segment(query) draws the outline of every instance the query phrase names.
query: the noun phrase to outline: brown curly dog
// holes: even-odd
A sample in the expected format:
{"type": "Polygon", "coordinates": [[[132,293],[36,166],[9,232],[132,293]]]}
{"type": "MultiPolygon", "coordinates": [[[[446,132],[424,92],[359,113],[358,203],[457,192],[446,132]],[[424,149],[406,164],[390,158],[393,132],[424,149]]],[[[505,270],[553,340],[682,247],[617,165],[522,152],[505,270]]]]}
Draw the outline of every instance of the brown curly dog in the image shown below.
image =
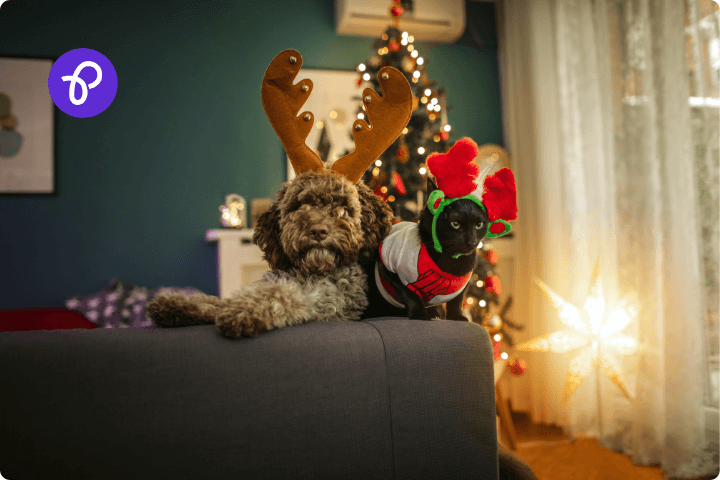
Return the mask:
{"type": "Polygon", "coordinates": [[[392,227],[393,215],[391,208],[361,182],[356,186],[343,176],[329,171],[304,173],[283,185],[270,209],[258,218],[253,240],[261,249],[271,269],[262,279],[240,289],[230,298],[222,300],[211,296],[186,297],[181,295],[159,296],[148,304],[148,313],[159,326],[170,327],[215,323],[225,336],[236,338],[243,336],[253,337],[267,330],[312,321],[357,321],[367,306],[367,276],[358,263],[372,262],[380,244],[392,227]]]}
{"type": "Polygon", "coordinates": [[[398,137],[410,118],[412,107],[412,93],[408,82],[402,73],[390,67],[381,68],[378,79],[384,96],[367,87],[363,92],[363,104],[371,125],[358,118],[352,128],[356,150],[337,160],[328,170],[317,155],[304,142],[314,124],[312,112],[297,113],[312,92],[312,81],[293,82],[302,64],[302,58],[296,50],[285,50],[273,59],[264,75],[261,92],[265,112],[284,147],[298,177],[283,184],[272,207],[259,218],[252,240],[259,246],[272,270],[259,281],[241,288],[228,299],[177,296],[157,297],[148,304],[148,313],[159,326],[176,326],[215,323],[223,334],[230,337],[253,336],[270,329],[311,321],[343,321],[359,319],[367,306],[367,272],[360,266],[372,263],[380,244],[392,227],[392,209],[359,180],[366,169],[398,137]]]}

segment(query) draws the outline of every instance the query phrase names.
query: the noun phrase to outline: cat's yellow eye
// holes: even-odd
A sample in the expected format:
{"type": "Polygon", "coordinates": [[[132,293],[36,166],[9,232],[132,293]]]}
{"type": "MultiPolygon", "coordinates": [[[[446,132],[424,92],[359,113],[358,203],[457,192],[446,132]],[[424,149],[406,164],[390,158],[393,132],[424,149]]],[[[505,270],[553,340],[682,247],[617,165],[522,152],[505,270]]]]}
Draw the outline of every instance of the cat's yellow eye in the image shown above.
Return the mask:
{"type": "Polygon", "coordinates": [[[481,229],[483,227],[484,223],[483,222],[479,222],[481,223],[476,224],[475,228],[477,229],[481,229]]]}
{"type": "Polygon", "coordinates": [[[459,229],[460,225],[460,223],[456,221],[452,221],[454,222],[451,222],[451,226],[455,229],[459,229]]]}

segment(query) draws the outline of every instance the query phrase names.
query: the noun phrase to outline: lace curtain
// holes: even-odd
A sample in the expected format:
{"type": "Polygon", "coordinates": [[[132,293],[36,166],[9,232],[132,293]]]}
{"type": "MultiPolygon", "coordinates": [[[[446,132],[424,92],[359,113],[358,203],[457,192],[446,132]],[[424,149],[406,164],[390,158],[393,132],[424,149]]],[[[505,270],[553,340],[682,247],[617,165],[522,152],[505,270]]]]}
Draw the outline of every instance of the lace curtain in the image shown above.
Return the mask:
{"type": "Polygon", "coordinates": [[[517,224],[519,248],[516,263],[516,318],[527,325],[520,342],[564,328],[532,279],[537,276],[571,303],[582,309],[595,261],[599,259],[608,302],[631,298],[638,304],[637,320],[622,332],[636,338],[642,346],[636,355],[623,357],[620,371],[633,400],[628,401],[604,375],[597,392],[593,375],[584,381],[566,404],[561,399],[570,355],[522,352],[529,369],[510,386],[513,408],[530,411],[533,421],[563,425],[572,435],[598,437],[602,445],[629,455],[635,464],[660,464],[668,478],[686,478],[718,474],[717,425],[706,425],[707,414],[717,402],[717,379],[717,328],[718,278],[718,101],[718,6],[708,0],[505,0],[498,5],[506,139],[516,172],[520,215],[517,224]]]}

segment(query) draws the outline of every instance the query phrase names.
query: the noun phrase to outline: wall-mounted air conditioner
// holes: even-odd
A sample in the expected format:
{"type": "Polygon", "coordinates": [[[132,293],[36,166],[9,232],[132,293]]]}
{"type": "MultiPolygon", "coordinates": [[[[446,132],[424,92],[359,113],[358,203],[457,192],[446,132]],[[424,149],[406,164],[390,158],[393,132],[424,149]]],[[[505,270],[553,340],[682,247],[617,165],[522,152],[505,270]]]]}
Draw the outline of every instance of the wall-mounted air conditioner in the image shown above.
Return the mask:
{"type": "MultiPolygon", "coordinates": [[[[416,40],[452,43],[461,37],[465,29],[465,0],[414,0],[412,11],[407,11],[399,18],[399,28],[410,33],[416,40]]],[[[392,17],[390,13],[391,2],[387,0],[335,0],[335,11],[336,33],[343,35],[378,37],[392,24],[392,17]]]]}

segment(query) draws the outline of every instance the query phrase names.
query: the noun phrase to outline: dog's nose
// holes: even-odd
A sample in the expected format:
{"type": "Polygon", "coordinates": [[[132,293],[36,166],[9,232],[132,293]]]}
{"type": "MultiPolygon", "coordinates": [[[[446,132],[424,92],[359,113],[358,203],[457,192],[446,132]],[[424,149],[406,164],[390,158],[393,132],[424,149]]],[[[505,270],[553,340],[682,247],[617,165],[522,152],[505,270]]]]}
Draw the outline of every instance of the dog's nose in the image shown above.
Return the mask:
{"type": "Polygon", "coordinates": [[[310,234],[317,240],[321,240],[325,238],[329,232],[329,230],[327,226],[323,224],[315,224],[310,229],[310,234]]]}

